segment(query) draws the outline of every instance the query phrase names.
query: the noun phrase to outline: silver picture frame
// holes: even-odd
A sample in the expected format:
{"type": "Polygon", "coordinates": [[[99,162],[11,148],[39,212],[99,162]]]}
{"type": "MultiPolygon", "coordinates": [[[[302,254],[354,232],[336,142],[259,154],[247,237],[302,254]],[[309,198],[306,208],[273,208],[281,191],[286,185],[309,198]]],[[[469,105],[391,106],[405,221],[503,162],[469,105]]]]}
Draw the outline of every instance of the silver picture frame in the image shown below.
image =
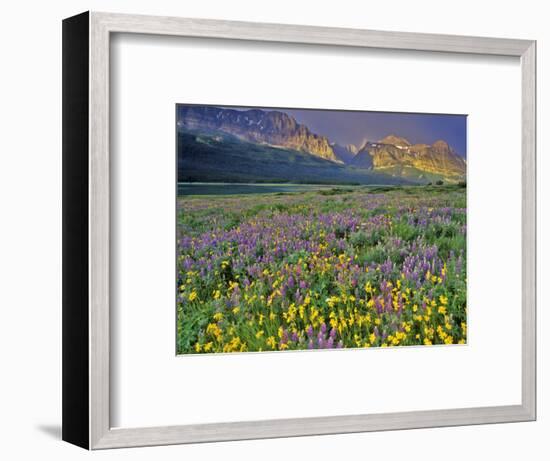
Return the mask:
{"type": "Polygon", "coordinates": [[[536,420],[536,41],[527,40],[346,29],[322,27],[86,12],[63,20],[63,440],[88,449],[97,449],[314,435],[450,426],[529,421],[536,420]],[[521,64],[522,182],[522,398],[519,405],[335,416],[134,428],[112,428],[110,422],[110,177],[110,99],[109,90],[110,40],[113,33],[138,34],[335,46],[517,57],[521,64]]]}

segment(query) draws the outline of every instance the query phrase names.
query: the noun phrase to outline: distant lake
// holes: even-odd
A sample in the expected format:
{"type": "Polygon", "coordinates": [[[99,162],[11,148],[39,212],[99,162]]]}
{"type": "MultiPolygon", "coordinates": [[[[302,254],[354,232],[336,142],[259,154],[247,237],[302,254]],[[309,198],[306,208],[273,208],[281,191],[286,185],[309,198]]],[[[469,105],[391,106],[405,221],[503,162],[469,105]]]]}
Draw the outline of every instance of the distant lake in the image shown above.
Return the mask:
{"type": "Polygon", "coordinates": [[[323,184],[319,185],[311,184],[296,184],[242,183],[180,183],[178,185],[178,196],[199,195],[231,195],[252,194],[281,193],[302,192],[336,188],[350,188],[355,186],[339,185],[327,185],[323,184]]]}

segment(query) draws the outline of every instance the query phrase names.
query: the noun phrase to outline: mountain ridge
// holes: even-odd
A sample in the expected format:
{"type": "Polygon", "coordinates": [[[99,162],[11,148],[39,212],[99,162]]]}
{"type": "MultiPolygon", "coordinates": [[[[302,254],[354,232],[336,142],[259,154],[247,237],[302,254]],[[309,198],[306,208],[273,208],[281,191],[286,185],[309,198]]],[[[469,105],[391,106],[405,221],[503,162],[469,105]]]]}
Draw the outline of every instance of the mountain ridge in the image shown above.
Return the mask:
{"type": "Polygon", "coordinates": [[[178,132],[178,182],[223,182],[246,183],[284,182],[320,184],[375,185],[411,185],[418,184],[417,180],[398,177],[365,169],[358,169],[299,151],[250,142],[236,136],[219,131],[205,129],[199,130],[183,129],[178,132]]]}
{"type": "Polygon", "coordinates": [[[318,157],[337,162],[339,161],[327,137],[310,132],[307,126],[299,123],[292,117],[281,111],[265,111],[258,109],[253,109],[241,111],[210,106],[179,106],[178,111],[178,126],[183,126],[189,129],[203,128],[216,129],[239,137],[248,141],[268,144],[272,146],[288,148],[314,155],[318,157]]]}
{"type": "Polygon", "coordinates": [[[283,112],[275,110],[271,111],[259,109],[240,110],[209,106],[193,106],[181,105],[177,111],[177,126],[179,131],[209,130],[229,134],[249,143],[263,145],[305,153],[337,165],[345,165],[356,169],[367,170],[393,177],[399,176],[409,179],[413,178],[421,182],[427,182],[433,179],[440,178],[450,182],[462,181],[466,175],[466,160],[456,153],[445,140],[437,140],[432,144],[412,143],[407,139],[394,133],[389,134],[374,143],[365,139],[359,147],[352,144],[342,145],[330,142],[328,137],[312,132],[307,125],[297,122],[295,118],[283,112]]]}

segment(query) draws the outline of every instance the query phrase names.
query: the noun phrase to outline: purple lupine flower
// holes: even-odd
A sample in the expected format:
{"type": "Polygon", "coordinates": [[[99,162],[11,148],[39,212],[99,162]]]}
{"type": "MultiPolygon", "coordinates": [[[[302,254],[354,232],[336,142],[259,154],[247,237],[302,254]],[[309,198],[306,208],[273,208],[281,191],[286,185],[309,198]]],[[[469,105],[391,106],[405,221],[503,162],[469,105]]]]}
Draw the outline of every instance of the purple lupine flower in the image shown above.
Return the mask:
{"type": "Polygon", "coordinates": [[[298,305],[302,304],[303,300],[303,296],[301,294],[299,289],[297,289],[295,295],[295,303],[298,305]]]}
{"type": "Polygon", "coordinates": [[[381,303],[381,299],[378,295],[375,299],[375,306],[378,314],[381,314],[383,310],[383,307],[381,303]]]}
{"type": "Polygon", "coordinates": [[[284,328],[281,337],[281,342],[283,343],[287,343],[288,341],[288,333],[284,328]]]}

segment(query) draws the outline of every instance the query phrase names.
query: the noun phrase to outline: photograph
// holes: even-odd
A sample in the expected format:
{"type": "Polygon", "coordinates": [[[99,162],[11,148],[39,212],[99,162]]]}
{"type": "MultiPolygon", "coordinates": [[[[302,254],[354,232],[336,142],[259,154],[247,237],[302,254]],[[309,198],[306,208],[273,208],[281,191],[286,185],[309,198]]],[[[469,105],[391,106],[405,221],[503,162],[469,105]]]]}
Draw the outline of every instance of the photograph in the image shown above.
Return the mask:
{"type": "Polygon", "coordinates": [[[177,277],[176,354],[247,352],[465,344],[467,339],[467,269],[466,265],[467,205],[467,115],[457,115],[176,104],[177,157],[177,277]]]}

